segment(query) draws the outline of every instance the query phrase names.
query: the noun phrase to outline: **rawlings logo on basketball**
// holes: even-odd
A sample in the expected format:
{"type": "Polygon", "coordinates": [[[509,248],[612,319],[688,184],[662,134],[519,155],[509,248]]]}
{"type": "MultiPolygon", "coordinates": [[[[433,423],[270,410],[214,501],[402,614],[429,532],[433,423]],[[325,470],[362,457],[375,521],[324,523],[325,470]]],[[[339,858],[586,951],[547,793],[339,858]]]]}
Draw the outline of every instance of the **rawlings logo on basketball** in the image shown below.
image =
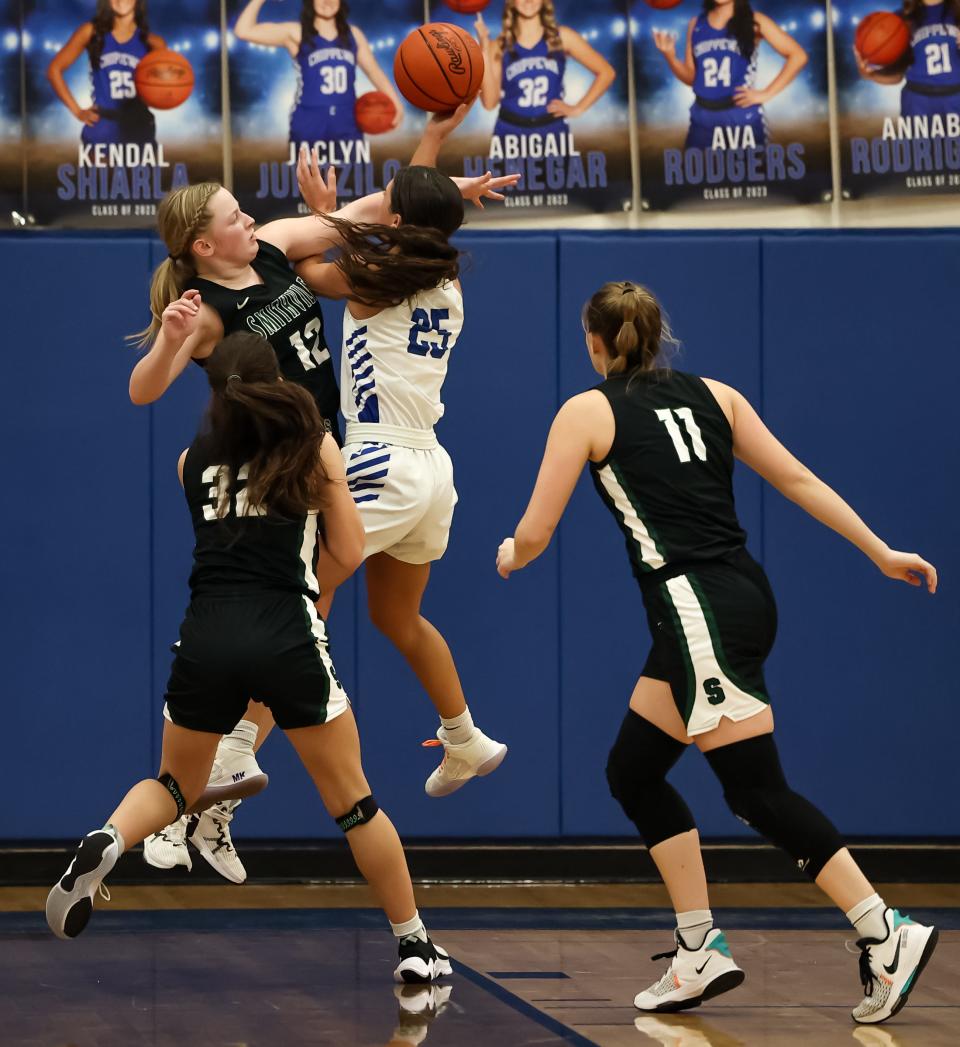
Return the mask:
{"type": "Polygon", "coordinates": [[[463,75],[467,72],[464,60],[463,50],[458,41],[452,38],[442,30],[431,30],[429,35],[433,38],[436,49],[445,53],[447,57],[448,71],[457,75],[463,75]]]}

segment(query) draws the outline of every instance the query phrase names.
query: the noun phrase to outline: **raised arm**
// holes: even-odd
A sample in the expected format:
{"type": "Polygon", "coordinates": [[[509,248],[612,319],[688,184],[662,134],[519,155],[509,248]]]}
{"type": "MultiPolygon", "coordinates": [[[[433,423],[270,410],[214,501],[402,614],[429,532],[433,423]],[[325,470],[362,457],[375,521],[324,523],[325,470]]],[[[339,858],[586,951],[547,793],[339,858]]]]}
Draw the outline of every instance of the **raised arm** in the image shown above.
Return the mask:
{"type": "Polygon", "coordinates": [[[693,52],[692,37],[695,22],[694,18],[688,23],[683,62],[678,58],[676,53],[677,35],[671,32],[653,29],[653,37],[656,48],[661,52],[674,75],[683,83],[689,86],[694,85],[696,70],[693,52]]]}
{"type": "Polygon", "coordinates": [[[566,117],[575,117],[583,114],[607,91],[616,78],[616,73],[612,65],[577,32],[565,26],[560,26],[561,43],[568,56],[576,60],[595,76],[593,82],[578,103],[571,105],[562,99],[552,99],[547,106],[548,111],[554,115],[566,117]]]}
{"type": "Polygon", "coordinates": [[[161,329],[149,350],[137,363],[130,377],[129,394],[132,402],[139,405],[149,404],[160,398],[191,360],[206,358],[224,334],[223,325],[216,311],[202,303],[199,291],[189,290],[163,310],[161,329]]]}
{"type": "Polygon", "coordinates": [[[52,59],[47,69],[47,77],[56,95],[76,119],[88,125],[93,125],[100,119],[95,107],[83,108],[79,105],[66,83],[64,74],[84,52],[89,44],[93,34],[93,26],[91,22],[86,22],[78,28],[52,59]]]}
{"type": "Polygon", "coordinates": [[[937,573],[934,567],[916,554],[892,550],[866,524],[842,498],[794,456],[776,439],[744,396],[730,387],[712,380],[705,380],[732,423],[735,455],[784,495],[820,522],[845,538],[864,553],[886,576],[918,586],[925,580],[930,593],[937,591],[937,573]]]}
{"type": "Polygon", "coordinates": [[[391,130],[399,127],[403,120],[404,112],[402,103],[390,78],[384,73],[373,52],[364,33],[357,27],[351,26],[357,49],[357,64],[371,82],[375,89],[387,95],[395,105],[395,115],[391,125],[391,130]]]}
{"type": "Polygon", "coordinates": [[[481,105],[489,111],[499,106],[501,96],[502,70],[503,56],[498,40],[492,38],[481,13],[478,13],[475,24],[484,59],[484,71],[480,95],[481,105]]]}
{"type": "Polygon", "coordinates": [[[608,451],[613,438],[614,418],[608,402],[600,391],[592,390],[573,397],[562,406],[551,427],[535,487],[526,511],[517,526],[513,537],[505,539],[498,550],[497,569],[502,577],[508,578],[512,571],[521,569],[544,552],[548,546],[586,462],[591,458],[598,460],[608,451]]]}
{"type": "Polygon", "coordinates": [[[765,89],[760,90],[744,86],[737,88],[734,93],[737,106],[743,107],[766,103],[784,90],[796,77],[808,62],[808,56],[805,50],[795,39],[785,32],[768,16],[755,12],[755,22],[760,31],[761,37],[786,59],[778,74],[765,89]]]}
{"type": "Polygon", "coordinates": [[[258,22],[258,16],[266,0],[249,0],[239,16],[233,28],[233,33],[238,39],[268,47],[284,47],[294,56],[301,43],[301,28],[298,22],[258,22]]]}

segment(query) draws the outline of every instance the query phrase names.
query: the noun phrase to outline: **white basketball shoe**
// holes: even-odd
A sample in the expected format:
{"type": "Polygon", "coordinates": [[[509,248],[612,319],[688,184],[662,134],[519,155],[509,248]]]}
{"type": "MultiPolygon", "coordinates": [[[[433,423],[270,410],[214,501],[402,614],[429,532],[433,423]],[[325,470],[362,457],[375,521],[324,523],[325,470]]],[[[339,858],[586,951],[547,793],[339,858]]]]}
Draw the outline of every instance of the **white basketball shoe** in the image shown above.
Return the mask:
{"type": "Polygon", "coordinates": [[[888,929],[886,937],[881,940],[863,938],[857,941],[860,951],[860,974],[865,993],[864,1000],[850,1013],[856,1022],[864,1024],[882,1023],[902,1009],[935,948],[938,940],[937,928],[916,923],[908,916],[901,915],[898,910],[888,908],[883,915],[888,929]]]}
{"type": "Polygon", "coordinates": [[[192,870],[192,861],[186,841],[189,818],[185,815],[175,822],[144,840],[143,847],[143,857],[148,864],[159,869],[172,869],[183,865],[188,871],[192,870]]]}
{"type": "Polygon", "coordinates": [[[738,987],[745,980],[745,974],[734,962],[724,933],[715,927],[707,935],[701,947],[695,950],[687,949],[679,935],[675,933],[677,948],[673,951],[655,955],[651,959],[672,958],[668,969],[659,981],[637,995],[633,1001],[639,1010],[657,1012],[673,1012],[696,1007],[707,1000],[738,987]]]}
{"type": "Polygon", "coordinates": [[[74,938],[83,931],[93,911],[93,899],[99,889],[109,901],[109,893],[101,885],[103,880],[113,868],[120,855],[120,846],[114,830],[105,828],[87,834],[81,841],[65,873],[49,892],[45,909],[48,926],[59,939],[74,938]]]}
{"type": "Polygon", "coordinates": [[[241,800],[231,800],[215,804],[205,811],[191,819],[193,826],[188,835],[189,841],[214,870],[229,881],[239,884],[245,882],[247,874],[233,844],[230,832],[230,826],[236,807],[240,804],[241,800]]]}
{"type": "MultiPolygon", "coordinates": [[[[485,776],[498,768],[507,754],[508,748],[505,744],[494,741],[475,728],[473,736],[467,743],[455,744],[448,740],[445,729],[441,725],[436,734],[444,749],[444,757],[440,764],[425,782],[426,794],[432,797],[446,796],[459,789],[475,776],[485,776]]],[[[437,743],[431,742],[424,745],[437,743]]]]}

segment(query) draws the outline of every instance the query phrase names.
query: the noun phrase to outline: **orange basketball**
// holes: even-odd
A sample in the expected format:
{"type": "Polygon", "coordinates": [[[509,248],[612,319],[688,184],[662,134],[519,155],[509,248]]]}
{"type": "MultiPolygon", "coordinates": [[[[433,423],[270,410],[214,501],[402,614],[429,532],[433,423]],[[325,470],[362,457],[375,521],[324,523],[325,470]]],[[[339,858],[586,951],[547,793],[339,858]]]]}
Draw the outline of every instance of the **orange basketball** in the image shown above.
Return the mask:
{"type": "Polygon", "coordinates": [[[359,129],[366,134],[381,134],[390,130],[396,115],[396,108],[392,100],[387,94],[377,91],[370,91],[358,97],[355,104],[355,116],[359,129]]]}
{"type": "Polygon", "coordinates": [[[474,38],[463,29],[447,23],[428,23],[411,32],[399,47],[394,64],[394,77],[400,91],[411,104],[426,111],[439,112],[453,110],[462,103],[472,101],[482,84],[484,64],[482,52],[474,38]]]}
{"type": "Polygon", "coordinates": [[[646,0],[647,5],[655,9],[661,10],[673,8],[679,5],[683,0],[646,0]]]}
{"type": "Polygon", "coordinates": [[[446,5],[455,12],[468,14],[483,11],[489,4],[490,0],[445,0],[446,5]]]}
{"type": "Polygon", "coordinates": [[[855,46],[864,61],[869,64],[882,67],[894,64],[903,56],[909,46],[910,36],[909,27],[901,16],[892,12],[883,11],[870,13],[858,25],[855,36],[855,46]]]}
{"type": "Polygon", "coordinates": [[[137,94],[148,107],[164,110],[174,108],[185,102],[192,92],[194,85],[194,73],[189,61],[180,53],[169,50],[153,50],[141,59],[133,73],[137,94]]]}

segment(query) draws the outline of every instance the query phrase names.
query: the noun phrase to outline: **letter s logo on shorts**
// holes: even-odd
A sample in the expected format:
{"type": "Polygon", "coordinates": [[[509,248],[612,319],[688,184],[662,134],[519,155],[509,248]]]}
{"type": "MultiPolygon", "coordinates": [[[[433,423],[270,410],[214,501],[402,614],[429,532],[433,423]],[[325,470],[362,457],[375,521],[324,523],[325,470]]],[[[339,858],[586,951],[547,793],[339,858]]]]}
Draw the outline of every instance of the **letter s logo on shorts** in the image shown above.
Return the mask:
{"type": "Polygon", "coordinates": [[[708,702],[712,705],[717,705],[721,704],[726,700],[726,696],[721,686],[719,678],[709,678],[704,681],[703,686],[708,702]]]}

